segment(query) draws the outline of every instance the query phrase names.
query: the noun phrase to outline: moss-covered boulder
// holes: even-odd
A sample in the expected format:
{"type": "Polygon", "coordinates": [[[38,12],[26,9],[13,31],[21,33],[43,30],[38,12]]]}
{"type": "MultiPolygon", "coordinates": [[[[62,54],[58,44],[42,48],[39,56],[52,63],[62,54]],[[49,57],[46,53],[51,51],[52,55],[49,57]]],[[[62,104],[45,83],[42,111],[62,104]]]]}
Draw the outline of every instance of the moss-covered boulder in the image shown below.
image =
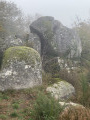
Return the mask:
{"type": "Polygon", "coordinates": [[[75,88],[69,83],[65,81],[62,81],[55,83],[47,88],[46,91],[51,93],[51,95],[55,97],[57,99],[61,100],[65,100],[69,98],[74,94],[75,94],[75,88]]]}
{"type": "Polygon", "coordinates": [[[38,52],[31,48],[23,46],[15,46],[17,47],[12,47],[6,50],[4,54],[2,66],[0,74],[0,90],[13,89],[20,89],[32,87],[38,85],[40,85],[42,82],[41,68],[41,64],[40,55],[39,56],[38,52]]]}

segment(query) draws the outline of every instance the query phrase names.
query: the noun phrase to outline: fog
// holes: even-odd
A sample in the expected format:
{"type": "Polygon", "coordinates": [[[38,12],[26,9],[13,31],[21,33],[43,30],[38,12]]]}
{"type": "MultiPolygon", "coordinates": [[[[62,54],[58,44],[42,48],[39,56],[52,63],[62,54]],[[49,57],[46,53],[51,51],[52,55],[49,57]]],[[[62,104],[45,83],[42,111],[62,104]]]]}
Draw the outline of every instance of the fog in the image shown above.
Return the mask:
{"type": "Polygon", "coordinates": [[[25,14],[29,14],[34,15],[36,13],[38,13],[44,16],[51,16],[56,17],[54,18],[60,21],[65,25],[69,27],[71,27],[76,19],[77,15],[80,19],[85,20],[87,20],[90,16],[90,0],[8,0],[6,1],[11,1],[17,4],[18,6],[19,7],[20,7],[25,14]]]}

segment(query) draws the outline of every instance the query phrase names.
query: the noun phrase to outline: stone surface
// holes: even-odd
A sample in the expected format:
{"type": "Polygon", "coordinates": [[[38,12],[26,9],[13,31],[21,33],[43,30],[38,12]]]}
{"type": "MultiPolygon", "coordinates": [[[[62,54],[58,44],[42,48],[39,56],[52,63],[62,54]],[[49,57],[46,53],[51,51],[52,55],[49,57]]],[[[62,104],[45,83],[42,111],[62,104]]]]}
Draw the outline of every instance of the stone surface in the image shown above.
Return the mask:
{"type": "Polygon", "coordinates": [[[0,36],[0,52],[3,52],[3,50],[5,47],[5,43],[4,38],[3,40],[0,36]]]}
{"type": "MultiPolygon", "coordinates": [[[[3,52],[10,47],[17,46],[23,46],[24,45],[24,41],[23,40],[19,38],[15,38],[14,36],[8,36],[5,38],[0,38],[0,61],[1,61],[2,60],[3,52]]],[[[1,62],[0,62],[0,66],[1,66],[1,62]]]]}
{"type": "Polygon", "coordinates": [[[79,107],[84,108],[84,106],[76,103],[70,102],[66,103],[68,102],[60,102],[58,103],[62,106],[65,106],[65,108],[72,106],[75,107],[79,107]]]}
{"type": "Polygon", "coordinates": [[[5,43],[4,38],[3,40],[0,36],[0,67],[1,65],[3,55],[3,51],[5,48],[5,43]]]}
{"type": "Polygon", "coordinates": [[[80,57],[81,55],[82,48],[80,39],[76,32],[72,29],[70,29],[62,25],[59,21],[53,19],[55,18],[51,17],[47,16],[48,17],[42,17],[35,21],[30,25],[31,32],[34,33],[35,33],[40,37],[41,41],[41,52],[42,56],[48,55],[55,56],[64,56],[70,58],[76,57],[80,57]]]}
{"type": "Polygon", "coordinates": [[[42,83],[41,67],[41,63],[40,56],[38,53],[38,52],[31,48],[22,46],[15,46],[17,47],[12,47],[6,50],[4,55],[2,67],[0,73],[0,89],[1,91],[9,89],[18,89],[29,88],[37,85],[41,85],[42,83]]]}
{"type": "Polygon", "coordinates": [[[13,37],[14,36],[8,36],[5,40],[6,49],[10,47],[17,46],[23,46],[24,44],[22,39],[13,37]]]}
{"type": "Polygon", "coordinates": [[[0,38],[0,51],[2,51],[2,52],[6,50],[7,48],[15,46],[23,46],[24,44],[23,40],[19,38],[15,38],[14,36],[8,36],[4,39],[0,38]]]}
{"type": "Polygon", "coordinates": [[[44,63],[44,69],[46,72],[53,73],[51,72],[55,73],[59,72],[59,71],[64,69],[65,71],[66,69],[69,74],[71,71],[79,70],[80,66],[80,61],[77,61],[68,59],[64,59],[60,57],[54,57],[53,59],[49,60],[44,63]]]}
{"type": "Polygon", "coordinates": [[[30,33],[28,41],[28,45],[27,46],[31,47],[37,51],[38,51],[39,54],[41,54],[41,44],[39,36],[36,34],[34,34],[30,33]]]}
{"type": "Polygon", "coordinates": [[[67,99],[73,95],[74,93],[75,95],[75,89],[72,85],[65,81],[61,81],[61,82],[56,83],[46,89],[46,91],[50,92],[52,96],[53,96],[57,99],[62,100],[67,99]]]}

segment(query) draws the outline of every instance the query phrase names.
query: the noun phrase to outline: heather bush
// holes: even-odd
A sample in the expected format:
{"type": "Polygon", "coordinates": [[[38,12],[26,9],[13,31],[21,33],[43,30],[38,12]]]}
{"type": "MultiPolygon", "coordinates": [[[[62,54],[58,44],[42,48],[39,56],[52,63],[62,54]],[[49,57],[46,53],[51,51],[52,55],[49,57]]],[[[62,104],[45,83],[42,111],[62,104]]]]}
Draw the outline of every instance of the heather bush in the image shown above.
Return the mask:
{"type": "Polygon", "coordinates": [[[57,101],[52,97],[49,95],[49,96],[42,94],[44,93],[39,93],[35,103],[34,106],[33,111],[31,113],[33,119],[36,120],[58,120],[59,115],[63,110],[64,107],[61,107],[58,101],[57,101]]]}

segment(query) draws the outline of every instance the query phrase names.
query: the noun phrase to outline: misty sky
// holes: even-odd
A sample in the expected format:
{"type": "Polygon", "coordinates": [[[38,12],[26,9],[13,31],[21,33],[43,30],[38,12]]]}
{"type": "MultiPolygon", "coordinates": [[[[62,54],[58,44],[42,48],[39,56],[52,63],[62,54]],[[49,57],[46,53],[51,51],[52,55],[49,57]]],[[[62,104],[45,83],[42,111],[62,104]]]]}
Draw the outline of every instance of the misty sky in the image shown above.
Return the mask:
{"type": "Polygon", "coordinates": [[[76,16],[77,16],[83,20],[85,19],[86,21],[89,17],[90,19],[90,0],[8,0],[6,1],[11,1],[15,2],[18,6],[19,7],[23,10],[24,13],[25,11],[25,14],[29,14],[34,15],[36,13],[38,13],[44,16],[51,16],[56,17],[54,18],[60,21],[65,25],[69,27],[70,27],[75,20],[76,20],[76,16]]]}

